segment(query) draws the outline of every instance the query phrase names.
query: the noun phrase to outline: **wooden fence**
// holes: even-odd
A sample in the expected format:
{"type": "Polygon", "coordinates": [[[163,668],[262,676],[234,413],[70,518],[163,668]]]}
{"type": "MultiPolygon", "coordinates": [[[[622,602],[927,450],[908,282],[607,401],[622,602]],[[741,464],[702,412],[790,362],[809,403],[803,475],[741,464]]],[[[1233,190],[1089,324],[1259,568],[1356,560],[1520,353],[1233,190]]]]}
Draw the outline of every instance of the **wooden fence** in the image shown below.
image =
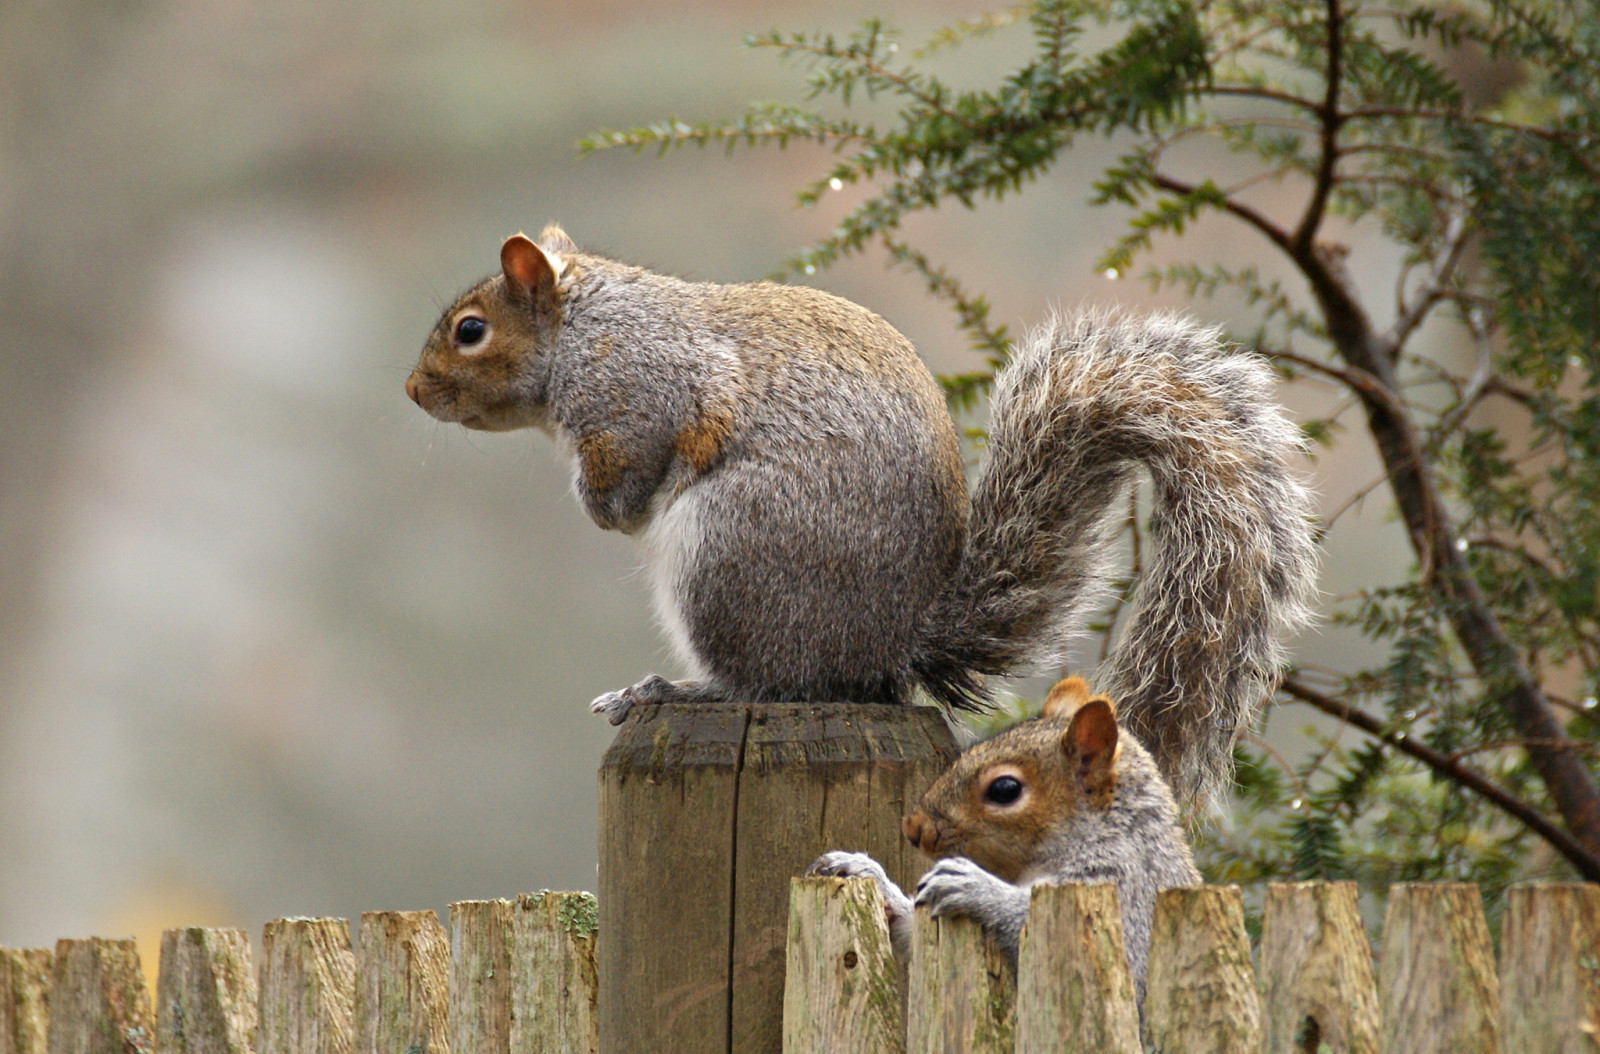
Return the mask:
{"type": "MultiPolygon", "coordinates": [[[[1600,885],[1518,886],[1508,893],[1497,968],[1477,889],[1462,885],[1398,885],[1391,890],[1376,970],[1351,885],[1312,883],[1268,887],[1261,944],[1253,958],[1237,888],[1215,887],[1167,891],[1156,906],[1142,1038],[1112,889],[1104,886],[1037,887],[1015,972],[967,920],[918,918],[909,970],[893,963],[877,888],[863,881],[808,879],[792,883],[783,1014],[783,1050],[797,1052],[1183,1052],[1539,1054],[1600,1051],[1600,885]]],[[[546,893],[451,905],[448,933],[433,912],[375,912],[362,915],[354,944],[344,919],[280,919],[266,925],[256,963],[244,931],[191,928],[165,932],[154,1009],[132,940],[61,940],[53,950],[0,950],[0,1054],[522,1054],[596,1050],[596,901],[588,894],[546,893]]]]}

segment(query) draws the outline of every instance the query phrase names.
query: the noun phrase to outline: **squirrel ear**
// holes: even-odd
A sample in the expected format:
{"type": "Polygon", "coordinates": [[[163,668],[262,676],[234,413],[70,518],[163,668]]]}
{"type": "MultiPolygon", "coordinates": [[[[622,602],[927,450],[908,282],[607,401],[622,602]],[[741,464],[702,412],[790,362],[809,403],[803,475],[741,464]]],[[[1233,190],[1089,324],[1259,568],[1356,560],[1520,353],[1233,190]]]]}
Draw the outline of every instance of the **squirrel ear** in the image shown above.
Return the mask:
{"type": "Polygon", "coordinates": [[[553,293],[562,265],[559,257],[547,251],[521,233],[506,239],[501,248],[501,264],[507,283],[524,296],[531,297],[538,293],[553,293]]]}
{"type": "Polygon", "coordinates": [[[1090,697],[1089,686],[1083,678],[1076,676],[1069,676],[1058,681],[1049,691],[1043,705],[1042,716],[1048,718],[1069,717],[1079,709],[1090,697]]]}
{"type": "Polygon", "coordinates": [[[538,238],[538,245],[553,253],[574,253],[579,251],[577,246],[558,224],[547,224],[538,238]]]}
{"type": "Polygon", "coordinates": [[[1076,759],[1076,773],[1084,789],[1092,794],[1101,793],[1108,794],[1114,782],[1114,766],[1118,751],[1119,730],[1114,711],[1109,701],[1103,697],[1095,697],[1084,702],[1073,715],[1069,726],[1062,739],[1062,749],[1069,759],[1076,759]]]}

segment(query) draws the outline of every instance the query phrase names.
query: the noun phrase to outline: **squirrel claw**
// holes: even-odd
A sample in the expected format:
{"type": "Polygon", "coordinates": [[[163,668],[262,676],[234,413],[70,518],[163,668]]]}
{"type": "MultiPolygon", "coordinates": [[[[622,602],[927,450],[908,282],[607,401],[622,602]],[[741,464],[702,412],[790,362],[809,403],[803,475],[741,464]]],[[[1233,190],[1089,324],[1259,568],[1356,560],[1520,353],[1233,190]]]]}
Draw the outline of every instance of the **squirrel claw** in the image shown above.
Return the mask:
{"type": "Polygon", "coordinates": [[[633,688],[631,687],[606,693],[595,698],[590,705],[591,713],[606,717],[609,723],[614,726],[621,724],[632,710],[637,701],[633,688]]]}

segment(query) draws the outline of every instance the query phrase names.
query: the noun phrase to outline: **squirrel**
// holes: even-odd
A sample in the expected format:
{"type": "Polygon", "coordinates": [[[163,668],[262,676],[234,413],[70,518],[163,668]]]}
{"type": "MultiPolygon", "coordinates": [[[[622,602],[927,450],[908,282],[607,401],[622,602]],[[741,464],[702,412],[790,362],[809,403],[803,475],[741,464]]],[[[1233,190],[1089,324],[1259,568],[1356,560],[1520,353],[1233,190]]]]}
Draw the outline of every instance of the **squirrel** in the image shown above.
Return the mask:
{"type": "Polygon", "coordinates": [[[619,724],[635,705],[672,702],[909,702],[916,686],[947,708],[981,709],[989,701],[988,679],[1051,665],[1100,595],[1140,465],[1153,481],[1150,550],[1132,612],[1098,677],[1184,802],[1204,800],[1230,771],[1232,742],[1277,678],[1281,634],[1305,621],[1316,559],[1307,491],[1285,464],[1302,437],[1271,400],[1272,373],[1257,357],[1225,347],[1218,333],[1169,313],[1141,319],[1094,312],[1054,317],[1016,344],[994,387],[987,455],[968,494],[960,447],[939,386],[908,340],[874,312],[816,289],[785,285],[690,282],[585,252],[555,225],[533,240],[519,233],[502,243],[499,271],[470,288],[442,313],[404,387],[431,417],[477,429],[541,428],[571,451],[578,497],[595,524],[640,538],[659,619],[692,676],[677,683],[655,676],[597,698],[590,708],[619,724]]]}
{"type": "Polygon", "coordinates": [[[1143,1003],[1154,901],[1159,890],[1202,882],[1180,825],[1177,803],[1150,755],[1134,737],[1120,733],[1113,702],[1104,695],[1092,695],[1086,681],[1076,676],[1060,680],[1047,695],[1041,716],[971,746],[926,791],[918,808],[904,818],[903,829],[911,843],[938,862],[920,880],[913,902],[867,854],[835,851],[822,855],[805,873],[874,879],[882,892],[895,955],[909,959],[914,904],[928,905],[933,916],[964,915],[976,919],[1015,964],[1021,930],[1029,915],[1030,886],[1039,882],[1114,883],[1118,893],[1125,951],[1139,1004],[1143,1003]]]}

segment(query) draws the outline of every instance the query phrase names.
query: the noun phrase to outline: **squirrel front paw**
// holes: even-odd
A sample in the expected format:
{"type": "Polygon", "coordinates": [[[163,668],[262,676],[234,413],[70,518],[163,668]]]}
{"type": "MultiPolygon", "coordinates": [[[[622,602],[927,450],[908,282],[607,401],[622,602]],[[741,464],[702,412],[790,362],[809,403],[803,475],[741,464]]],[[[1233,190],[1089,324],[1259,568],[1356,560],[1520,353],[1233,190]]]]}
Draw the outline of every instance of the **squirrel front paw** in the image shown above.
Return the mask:
{"type": "Polygon", "coordinates": [[[1021,928],[1028,914],[1030,894],[1027,889],[1002,880],[966,857],[949,857],[937,861],[918,883],[914,903],[918,906],[927,906],[934,917],[962,915],[976,919],[1014,959],[1016,955],[1021,928]]]}
{"type": "Polygon", "coordinates": [[[882,866],[866,854],[846,851],[833,851],[824,854],[805,869],[805,876],[831,876],[845,878],[870,878],[876,882],[884,902],[886,917],[895,954],[902,958],[909,958],[913,906],[911,900],[887,875],[882,866]]]}
{"type": "Polygon", "coordinates": [[[636,695],[633,686],[599,695],[590,704],[591,713],[606,717],[611,726],[620,725],[636,704],[636,695]]]}

